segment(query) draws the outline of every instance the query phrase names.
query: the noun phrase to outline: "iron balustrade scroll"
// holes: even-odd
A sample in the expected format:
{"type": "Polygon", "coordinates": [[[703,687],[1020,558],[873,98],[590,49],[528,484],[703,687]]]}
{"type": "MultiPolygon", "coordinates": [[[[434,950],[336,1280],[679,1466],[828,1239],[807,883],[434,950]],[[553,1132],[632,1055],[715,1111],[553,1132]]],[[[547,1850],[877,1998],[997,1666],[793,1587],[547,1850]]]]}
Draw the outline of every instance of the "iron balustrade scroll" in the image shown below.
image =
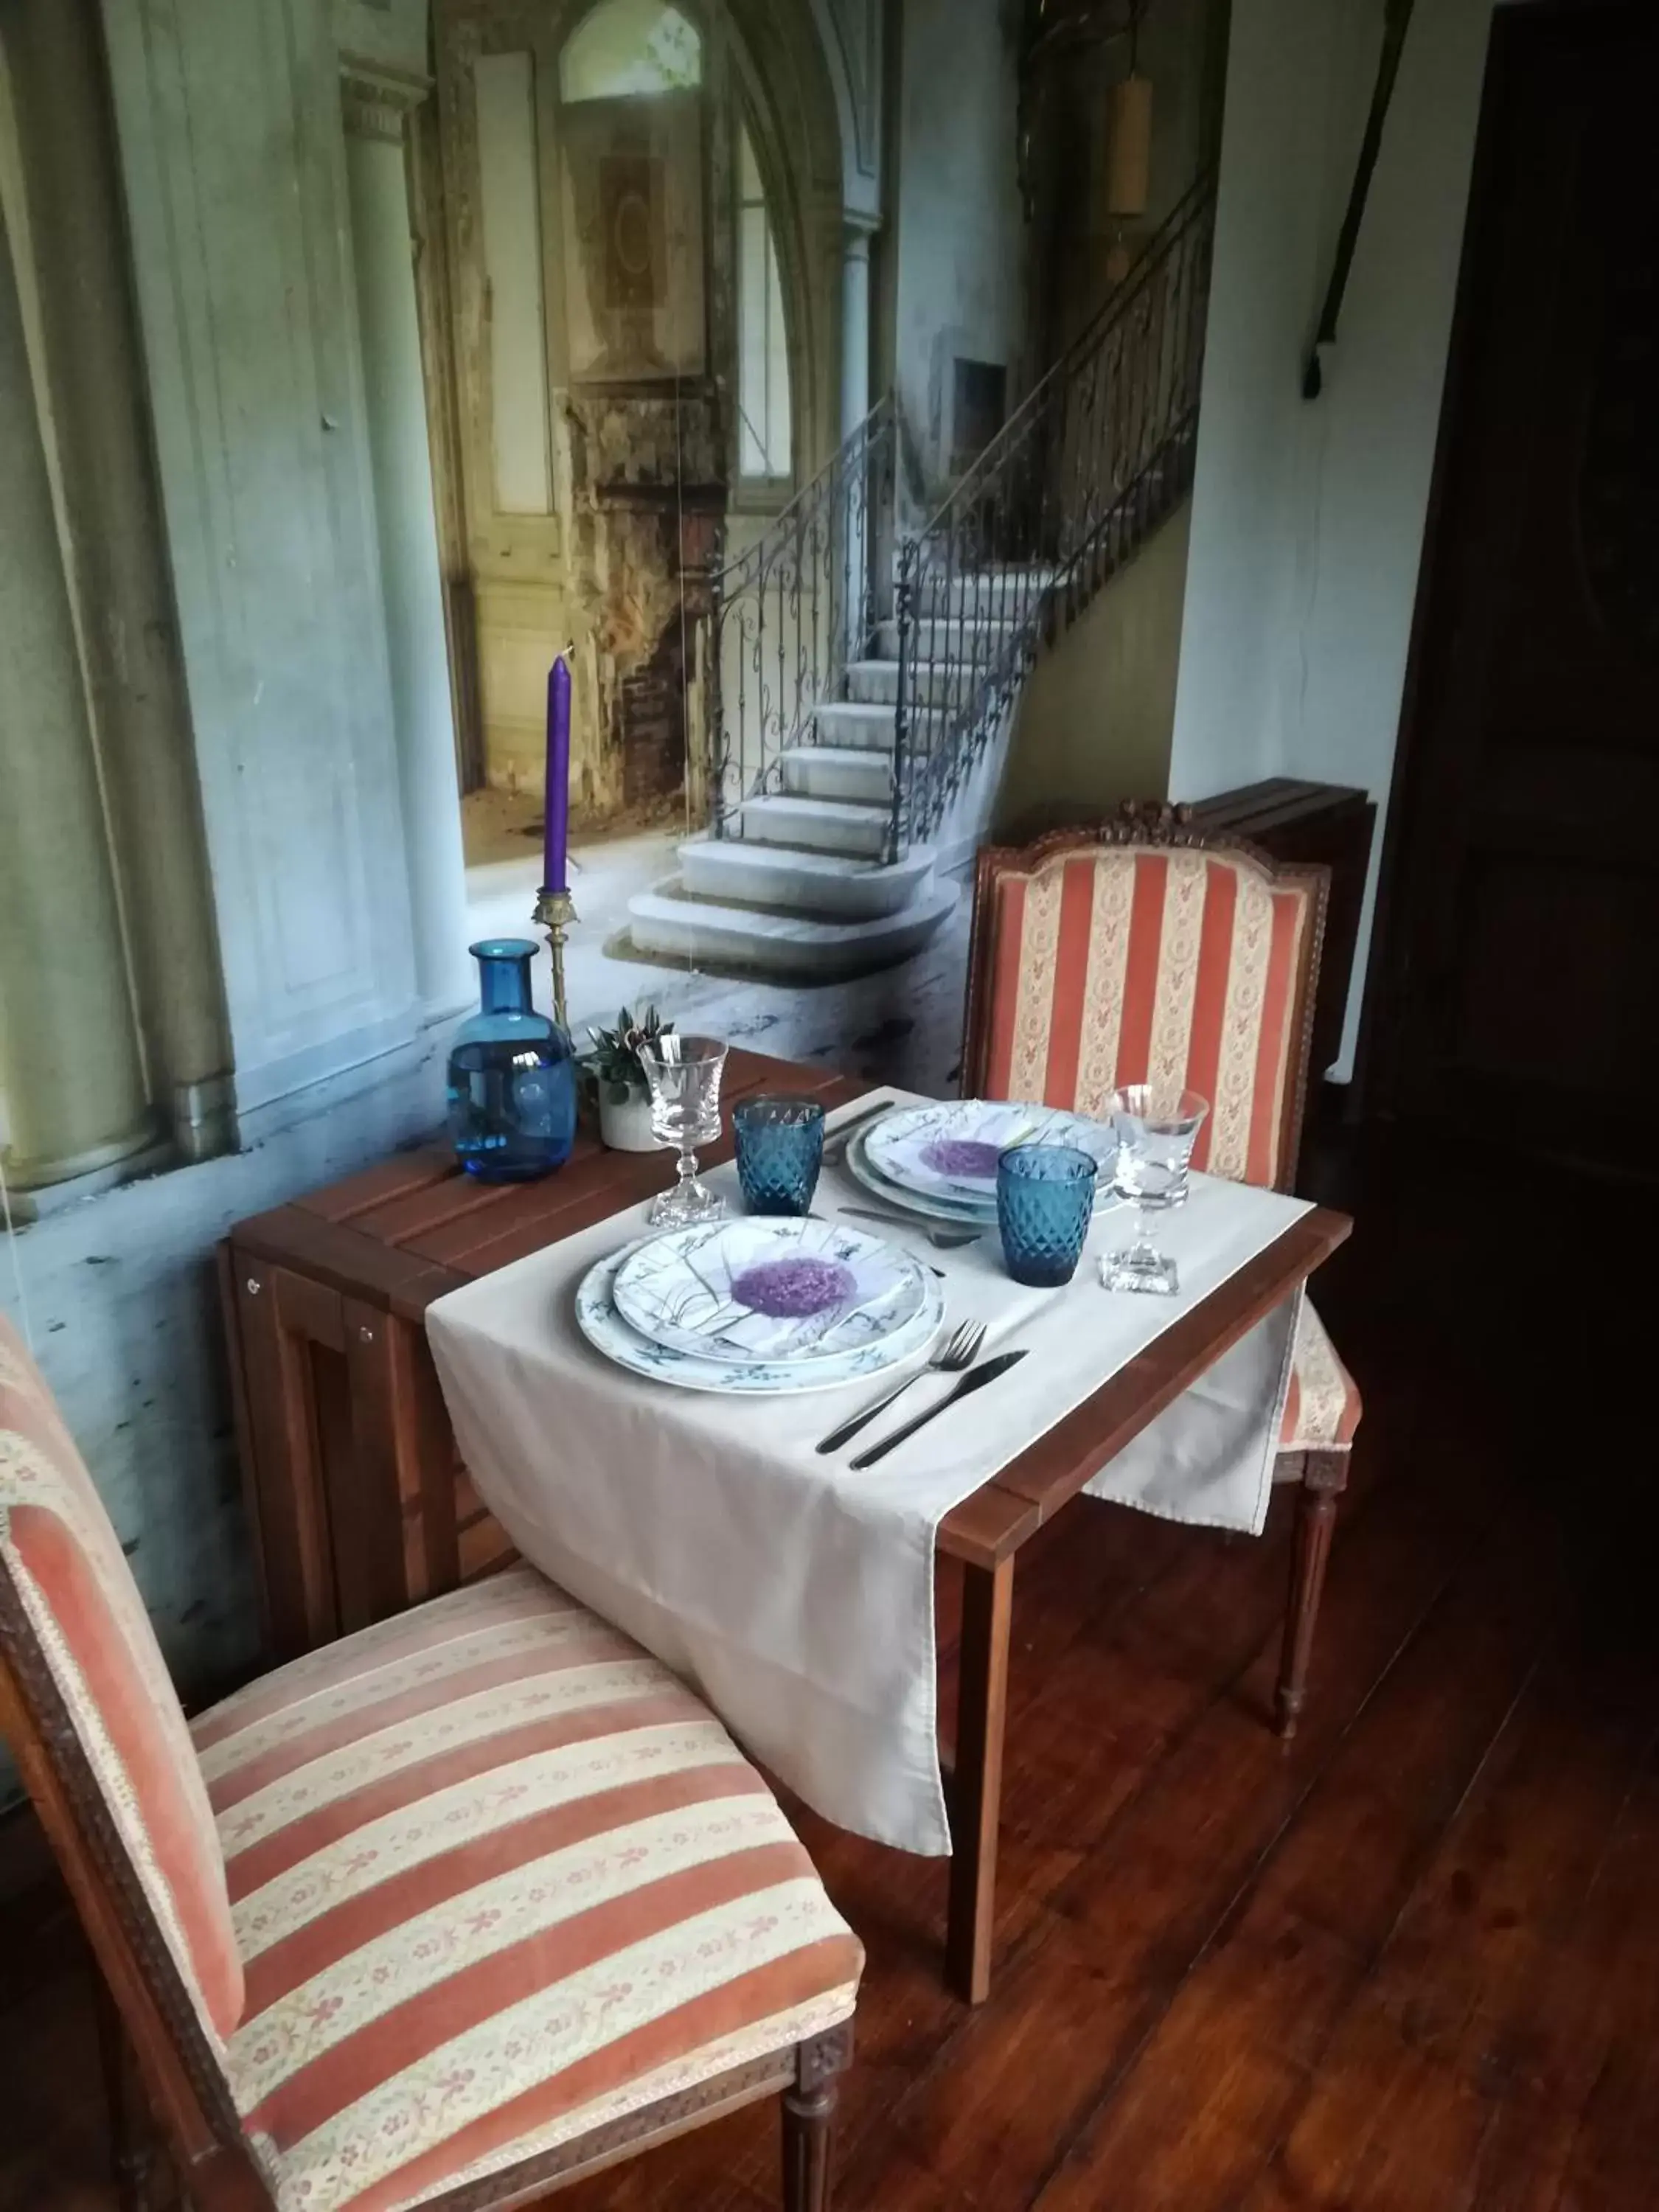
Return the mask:
{"type": "Polygon", "coordinates": [[[1137,264],[954,487],[922,532],[899,550],[896,592],[899,659],[889,859],[933,835],[1011,713],[1041,641],[1066,626],[1191,489],[1216,203],[1211,174],[1192,187],[1149,242],[1137,264]]]}
{"type": "Polygon", "coordinates": [[[714,837],[741,837],[744,802],[782,789],[782,757],[792,749],[817,742],[817,709],[841,698],[848,667],[872,649],[877,625],[886,611],[878,598],[878,578],[891,574],[895,409],[890,397],[883,399],[818,474],[741,554],[726,562],[714,578],[699,660],[706,677],[708,702],[708,815],[714,837]]]}

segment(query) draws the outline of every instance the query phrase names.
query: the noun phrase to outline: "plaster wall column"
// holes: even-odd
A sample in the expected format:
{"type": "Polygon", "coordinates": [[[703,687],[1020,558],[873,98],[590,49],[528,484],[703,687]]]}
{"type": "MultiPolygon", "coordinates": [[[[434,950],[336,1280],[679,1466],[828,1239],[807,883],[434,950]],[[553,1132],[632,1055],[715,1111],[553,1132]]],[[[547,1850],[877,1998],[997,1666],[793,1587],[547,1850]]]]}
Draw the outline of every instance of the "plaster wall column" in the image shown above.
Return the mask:
{"type": "Polygon", "coordinates": [[[842,271],[842,423],[841,433],[842,442],[855,431],[871,410],[871,223],[848,216],[844,222],[842,271]]]}
{"type": "Polygon", "coordinates": [[[0,1085],[8,1182],[33,1188],[108,1165],[153,1142],[156,1132],[146,1095],[90,724],[25,336],[9,216],[0,238],[0,1085]]]}
{"type": "Polygon", "coordinates": [[[129,271],[119,177],[96,0],[12,0],[4,29],[21,151],[17,184],[25,198],[50,416],[45,432],[58,480],[72,564],[71,587],[85,663],[151,1090],[183,1157],[197,1158],[232,1146],[228,1045],[201,811],[129,271]]]}
{"type": "MultiPolygon", "coordinates": [[[[870,410],[871,322],[871,225],[849,216],[843,220],[841,427],[842,444],[860,428],[870,410]]],[[[844,605],[849,611],[849,631],[858,620],[866,624],[862,634],[848,634],[842,642],[848,659],[860,658],[869,648],[872,556],[880,550],[872,545],[871,517],[863,501],[849,505],[846,519],[844,605]]]]}
{"type": "Polygon", "coordinates": [[[399,788],[410,884],[416,988],[429,1022],[469,1005],[472,993],[453,706],[415,277],[404,146],[406,115],[427,88],[382,73],[365,75],[348,63],[344,92],[347,169],[369,443],[398,753],[399,788]]]}
{"type": "Polygon", "coordinates": [[[338,43],[325,0],[100,0],[161,494],[194,745],[241,1130],[267,1128],[313,1085],[406,1054],[419,1040],[411,912],[352,262],[338,43]]]}

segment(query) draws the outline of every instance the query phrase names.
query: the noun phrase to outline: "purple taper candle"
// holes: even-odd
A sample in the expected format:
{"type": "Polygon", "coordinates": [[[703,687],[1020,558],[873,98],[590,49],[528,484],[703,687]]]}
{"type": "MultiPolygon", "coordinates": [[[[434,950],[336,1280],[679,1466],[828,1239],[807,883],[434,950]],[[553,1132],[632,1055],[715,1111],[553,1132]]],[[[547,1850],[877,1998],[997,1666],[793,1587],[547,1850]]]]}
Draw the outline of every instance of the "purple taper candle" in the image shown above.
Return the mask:
{"type": "Polygon", "coordinates": [[[567,871],[571,702],[572,685],[569,667],[563,655],[556,657],[549,677],[545,783],[544,888],[562,892],[568,889],[567,871]]]}

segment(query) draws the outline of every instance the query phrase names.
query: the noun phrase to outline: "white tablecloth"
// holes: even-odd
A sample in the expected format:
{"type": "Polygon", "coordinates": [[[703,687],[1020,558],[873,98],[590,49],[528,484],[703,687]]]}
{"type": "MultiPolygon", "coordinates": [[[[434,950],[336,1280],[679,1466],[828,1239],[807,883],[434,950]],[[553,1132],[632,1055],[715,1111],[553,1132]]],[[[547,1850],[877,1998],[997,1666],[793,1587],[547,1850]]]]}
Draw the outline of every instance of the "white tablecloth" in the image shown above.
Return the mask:
{"type": "MultiPolygon", "coordinates": [[[[437,1301],[427,1316],[431,1343],[461,1451],[480,1494],[526,1558],[694,1683],[753,1754],[823,1814],[850,1830],[913,1851],[939,1856],[950,1848],[937,1745],[933,1595],[934,1534],[942,1518],[1307,1210],[1272,1192],[1195,1176],[1188,1205],[1158,1225],[1182,1271],[1179,1299],[1108,1294],[1097,1280],[1097,1255],[1126,1235],[1122,1212],[1102,1214],[1074,1282],[1061,1291],[1030,1291],[1007,1279],[994,1229],[967,1249],[940,1254],[902,1230],[893,1236],[945,1271],[947,1323],[978,1316],[990,1324],[983,1352],[1028,1346],[1021,1365],[860,1474],[848,1460],[950,1384],[927,1376],[884,1419],[832,1457],[817,1455],[816,1441],[887,1385],[884,1377],[811,1395],[750,1401],[683,1391],[621,1371],[586,1343],[573,1318],[574,1290],[589,1267],[643,1232],[645,1208],[639,1206],[437,1301]]],[[[1292,1298],[1237,1346],[1089,1486],[1098,1493],[1176,1519],[1259,1532],[1266,1514],[1296,1310],[1292,1298]]],[[[825,1169],[814,1210],[870,1201],[842,1170],[825,1169]]],[[[735,1197],[733,1169],[710,1179],[735,1197]]]]}

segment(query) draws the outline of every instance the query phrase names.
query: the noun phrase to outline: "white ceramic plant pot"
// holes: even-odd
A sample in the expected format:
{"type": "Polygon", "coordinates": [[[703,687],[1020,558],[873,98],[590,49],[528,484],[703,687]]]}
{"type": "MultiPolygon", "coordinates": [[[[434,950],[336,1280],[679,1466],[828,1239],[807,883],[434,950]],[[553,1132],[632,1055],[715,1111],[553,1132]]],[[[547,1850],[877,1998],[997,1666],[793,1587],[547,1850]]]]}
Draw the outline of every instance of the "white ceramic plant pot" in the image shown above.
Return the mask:
{"type": "Polygon", "coordinates": [[[652,1132],[650,1097],[647,1091],[630,1091],[623,1100],[617,1100],[605,1086],[599,1088],[599,1120],[602,1142],[609,1148],[626,1152],[642,1153],[659,1150],[658,1141],[652,1132]]]}

